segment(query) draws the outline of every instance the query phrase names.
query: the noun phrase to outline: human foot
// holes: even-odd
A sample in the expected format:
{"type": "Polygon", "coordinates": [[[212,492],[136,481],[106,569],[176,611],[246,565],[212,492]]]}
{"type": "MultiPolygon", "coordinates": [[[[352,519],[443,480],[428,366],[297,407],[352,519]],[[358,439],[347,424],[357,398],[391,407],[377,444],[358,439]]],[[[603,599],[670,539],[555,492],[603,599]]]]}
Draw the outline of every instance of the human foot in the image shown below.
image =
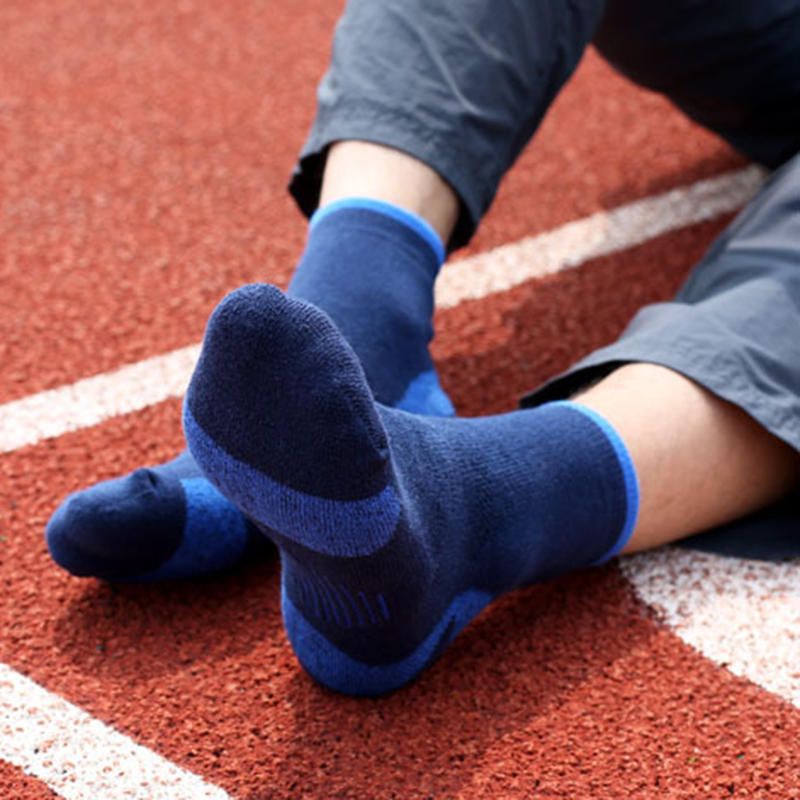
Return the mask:
{"type": "Polygon", "coordinates": [[[54,513],[46,528],[46,539],[53,560],[76,576],[89,576],[110,580],[155,581],[193,577],[231,567],[240,560],[248,545],[259,534],[250,522],[202,474],[190,454],[186,450],[181,456],[156,467],[139,469],[123,477],[104,481],[86,490],[71,494],[54,513]]]}
{"type": "Polygon", "coordinates": [[[269,536],[282,552],[283,615],[291,644],[304,667],[326,686],[349,694],[376,695],[402,686],[434,660],[458,633],[494,597],[516,587],[609,558],[621,549],[633,528],[636,511],[636,479],[624,445],[601,417],[575,404],[562,403],[510,414],[470,420],[416,416],[375,404],[357,358],[328,316],[312,305],[288,297],[273,287],[253,284],[229,295],[213,313],[184,407],[184,428],[192,454],[215,485],[269,536]]]}
{"type": "MultiPolygon", "coordinates": [[[[296,271],[290,292],[326,308],[359,356],[376,396],[386,403],[429,415],[451,415],[455,411],[441,387],[427,348],[432,337],[433,283],[445,253],[435,233],[420,218],[388,204],[365,200],[347,200],[327,207],[313,217],[307,248],[296,271]]],[[[54,561],[75,575],[117,580],[160,580],[193,577],[230,568],[241,559],[255,533],[238,510],[209,484],[187,451],[175,460],[102,483],[73,494],[58,508],[46,528],[46,539],[54,561]]]]}

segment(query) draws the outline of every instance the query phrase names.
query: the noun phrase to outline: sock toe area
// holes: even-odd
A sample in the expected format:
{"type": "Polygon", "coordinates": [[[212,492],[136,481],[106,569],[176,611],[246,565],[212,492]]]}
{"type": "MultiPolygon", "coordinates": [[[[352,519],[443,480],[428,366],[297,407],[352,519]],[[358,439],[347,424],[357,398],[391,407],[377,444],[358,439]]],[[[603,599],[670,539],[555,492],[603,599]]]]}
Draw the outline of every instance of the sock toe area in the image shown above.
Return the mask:
{"type": "Polygon", "coordinates": [[[140,469],[124,477],[101,482],[90,489],[70,495],[54,513],[46,528],[45,535],[48,548],[55,562],[76,576],[118,579],[155,569],[170,558],[181,543],[186,511],[183,488],[177,479],[160,476],[154,469],[140,469]]]}
{"type": "Polygon", "coordinates": [[[109,580],[139,582],[179,579],[201,576],[229,568],[239,561],[255,531],[238,510],[204,478],[169,478],[152,469],[141,469],[123,478],[109,480],[67,498],[52,516],[45,530],[46,543],[53,559],[63,568],[78,577],[93,577],[109,580]]]}

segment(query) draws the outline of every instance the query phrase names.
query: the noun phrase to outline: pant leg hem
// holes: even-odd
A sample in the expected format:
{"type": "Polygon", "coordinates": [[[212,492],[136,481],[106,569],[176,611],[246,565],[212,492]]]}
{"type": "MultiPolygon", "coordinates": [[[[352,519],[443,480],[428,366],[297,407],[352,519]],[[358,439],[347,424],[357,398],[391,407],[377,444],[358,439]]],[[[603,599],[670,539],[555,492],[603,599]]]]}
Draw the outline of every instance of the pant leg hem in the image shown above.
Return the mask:
{"type": "Polygon", "coordinates": [[[452,251],[466,245],[471,238],[483,213],[493,197],[493,180],[490,175],[479,181],[474,170],[468,169],[469,159],[459,150],[456,138],[447,140],[438,134],[422,127],[417,120],[403,113],[360,100],[358,103],[339,104],[333,109],[320,109],[312,130],[291,176],[288,189],[300,209],[306,216],[310,216],[318,206],[324,168],[330,146],[337,141],[355,140],[375,143],[402,151],[430,166],[451,186],[459,198],[460,208],[459,215],[447,248],[452,251]]]}
{"type": "Polygon", "coordinates": [[[623,339],[591,354],[521,399],[521,407],[531,407],[556,400],[568,398],[627,363],[651,363],[671,369],[690,379],[722,399],[740,408],[772,434],[800,452],[800,398],[788,398],[786,393],[776,389],[774,393],[756,386],[747,375],[747,365],[730,352],[709,352],[691,338],[653,339],[643,336],[623,339]]]}

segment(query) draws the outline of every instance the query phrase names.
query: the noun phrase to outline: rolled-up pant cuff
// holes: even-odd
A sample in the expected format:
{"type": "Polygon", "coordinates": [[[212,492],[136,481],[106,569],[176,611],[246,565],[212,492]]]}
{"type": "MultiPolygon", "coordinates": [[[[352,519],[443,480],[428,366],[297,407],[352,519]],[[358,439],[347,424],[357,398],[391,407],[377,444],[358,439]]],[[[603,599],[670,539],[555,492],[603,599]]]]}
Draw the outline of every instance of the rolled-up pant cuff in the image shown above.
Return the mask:
{"type": "Polygon", "coordinates": [[[707,322],[698,308],[680,303],[664,303],[648,307],[636,319],[635,331],[583,358],[566,371],[525,396],[520,405],[527,407],[572,396],[624,364],[638,362],[657,364],[673,370],[692,380],[717,396],[741,408],[775,436],[800,452],[800,398],[788,393],[783,385],[772,385],[767,375],[753,367],[759,365],[748,353],[731,344],[726,332],[717,328],[711,320],[707,322]]]}

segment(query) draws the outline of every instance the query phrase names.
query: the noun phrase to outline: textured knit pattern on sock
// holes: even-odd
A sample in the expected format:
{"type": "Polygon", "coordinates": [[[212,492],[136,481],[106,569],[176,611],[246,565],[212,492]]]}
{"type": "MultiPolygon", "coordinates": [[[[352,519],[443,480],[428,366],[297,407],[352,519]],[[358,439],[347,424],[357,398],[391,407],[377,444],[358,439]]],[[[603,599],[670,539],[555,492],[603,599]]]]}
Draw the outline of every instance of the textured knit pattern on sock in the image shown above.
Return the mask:
{"type": "Polygon", "coordinates": [[[282,552],[283,609],[287,631],[298,658],[313,676],[331,688],[354,694],[377,694],[395,689],[415,677],[491,599],[510,589],[595,562],[621,546],[621,533],[631,525],[629,473],[621,459],[626,456],[593,417],[572,404],[555,404],[537,409],[473,420],[417,416],[375,404],[356,356],[326,314],[271,287],[256,284],[233,292],[213,313],[184,408],[185,433],[193,455],[216,486],[270,535],[282,552]]]}
{"type": "MultiPolygon", "coordinates": [[[[292,292],[308,298],[329,311],[363,362],[372,389],[384,401],[418,413],[445,415],[455,413],[447,395],[442,390],[427,349],[432,336],[433,282],[445,253],[433,229],[415,215],[386,203],[355,199],[329,205],[312,222],[308,243],[292,284],[292,292]]],[[[223,570],[239,562],[253,538],[253,530],[238,510],[211,485],[186,451],[175,460],[100,484],[70,496],[56,511],[45,532],[53,560],[75,575],[134,581],[186,578],[223,570]]]]}
{"type": "Polygon", "coordinates": [[[454,413],[450,400],[441,389],[428,348],[433,337],[434,283],[445,253],[434,231],[417,216],[387,203],[355,198],[328,205],[312,218],[307,247],[291,282],[288,293],[324,309],[356,352],[376,399],[381,403],[417,413],[449,415],[454,413]]]}

